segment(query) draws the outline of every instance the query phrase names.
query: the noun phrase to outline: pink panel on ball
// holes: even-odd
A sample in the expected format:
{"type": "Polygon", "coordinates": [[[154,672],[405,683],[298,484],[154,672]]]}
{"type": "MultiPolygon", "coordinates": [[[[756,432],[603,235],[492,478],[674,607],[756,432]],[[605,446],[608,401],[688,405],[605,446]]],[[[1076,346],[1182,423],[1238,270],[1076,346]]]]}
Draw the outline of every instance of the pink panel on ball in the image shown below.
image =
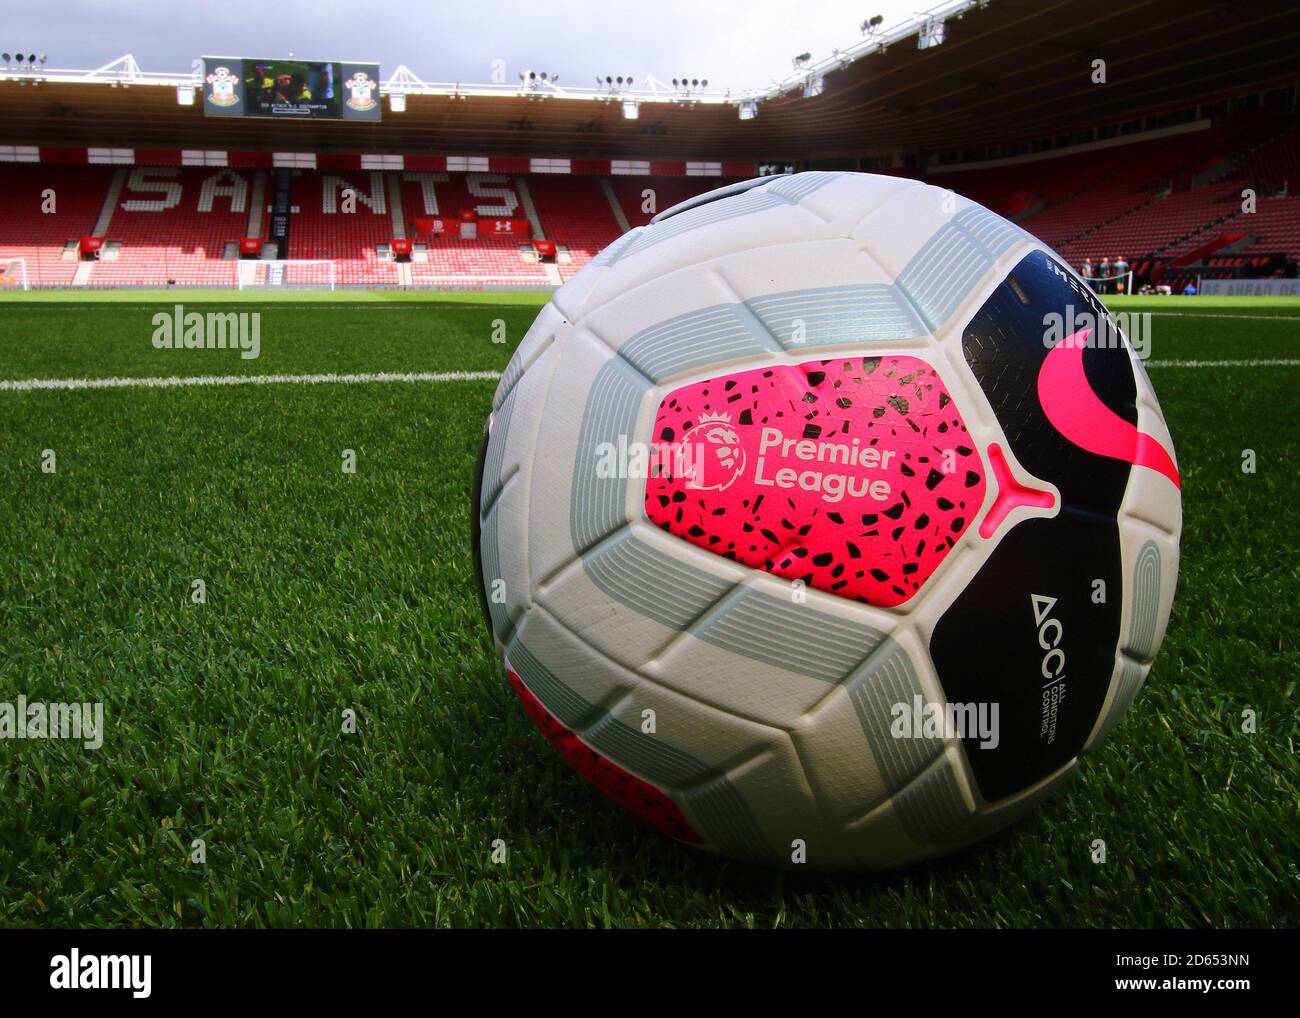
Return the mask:
{"type": "Polygon", "coordinates": [[[995,498],[978,531],[981,537],[987,539],[991,538],[1014,509],[1021,507],[1052,508],[1055,504],[1055,497],[1051,492],[1023,485],[1015,478],[1000,446],[993,442],[988,448],[988,456],[992,468],[996,490],[995,498]]]}
{"type": "Polygon", "coordinates": [[[644,506],[650,520],[666,531],[723,557],[844,597],[890,608],[908,601],[936,569],[979,511],[986,487],[982,467],[956,405],[933,366],[912,356],[844,358],[754,369],[686,385],[668,394],[657,411],[644,506]]]}
{"type": "Polygon", "coordinates": [[[658,788],[628,772],[586,744],[571,730],[558,721],[524,683],[518,674],[508,668],[506,676],[531,718],[549,742],[578,773],[604,795],[636,817],[650,824],[668,836],[694,844],[703,844],[703,839],[692,827],[674,801],[658,788]]]}

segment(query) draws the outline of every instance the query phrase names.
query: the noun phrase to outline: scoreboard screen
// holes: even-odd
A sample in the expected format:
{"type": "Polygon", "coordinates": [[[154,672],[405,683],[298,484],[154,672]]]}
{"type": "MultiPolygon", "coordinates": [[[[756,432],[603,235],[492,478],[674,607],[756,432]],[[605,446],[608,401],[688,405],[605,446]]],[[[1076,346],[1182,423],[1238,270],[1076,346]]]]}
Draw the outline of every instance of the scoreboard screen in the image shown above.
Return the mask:
{"type": "Polygon", "coordinates": [[[203,57],[203,107],[205,115],[255,117],[283,119],[331,119],[377,121],[381,118],[379,64],[270,58],[203,57]]]}

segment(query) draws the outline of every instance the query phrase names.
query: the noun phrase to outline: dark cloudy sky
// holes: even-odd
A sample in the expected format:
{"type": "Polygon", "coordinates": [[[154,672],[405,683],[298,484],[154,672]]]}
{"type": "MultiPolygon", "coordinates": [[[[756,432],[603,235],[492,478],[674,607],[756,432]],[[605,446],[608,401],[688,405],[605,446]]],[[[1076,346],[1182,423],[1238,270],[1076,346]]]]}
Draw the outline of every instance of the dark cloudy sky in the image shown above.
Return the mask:
{"type": "Polygon", "coordinates": [[[893,0],[656,0],[640,3],[623,0],[484,0],[381,2],[370,0],[236,0],[224,3],[200,0],[8,0],[0,23],[0,50],[47,53],[51,68],[93,68],[131,52],[146,71],[184,72],[199,55],[276,56],[378,61],[385,77],[401,62],[426,81],[489,82],[493,60],[505,61],[508,82],[524,67],[561,74],[561,84],[590,85],[597,74],[670,77],[708,77],[712,85],[739,89],[765,86],[791,72],[791,57],[805,50],[820,58],[859,39],[858,23],[879,12],[890,25],[932,5],[933,0],[910,3],[893,0]]]}

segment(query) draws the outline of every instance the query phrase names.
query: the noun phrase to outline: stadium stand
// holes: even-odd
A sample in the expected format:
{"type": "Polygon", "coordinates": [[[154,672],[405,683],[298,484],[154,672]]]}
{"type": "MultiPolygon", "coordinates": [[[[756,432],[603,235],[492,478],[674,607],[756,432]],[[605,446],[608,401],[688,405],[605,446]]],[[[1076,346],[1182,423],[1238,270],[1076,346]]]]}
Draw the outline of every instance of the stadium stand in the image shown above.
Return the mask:
{"type": "Polygon", "coordinates": [[[554,281],[532,255],[530,240],[532,226],[526,233],[497,228],[497,224],[518,224],[525,215],[518,179],[506,174],[422,172],[401,172],[399,190],[409,234],[426,248],[412,256],[410,274],[412,285],[521,285],[526,286],[549,285],[554,281]],[[417,236],[416,219],[438,219],[444,225],[439,233],[417,236]],[[459,226],[467,215],[475,221],[475,238],[462,238],[459,226]]]}
{"type": "Polygon", "coordinates": [[[120,180],[120,187],[105,226],[105,250],[88,276],[91,286],[231,286],[235,277],[234,262],[225,258],[227,247],[233,247],[247,230],[255,183],[250,174],[231,169],[156,167],[104,170],[120,180]]]}
{"type": "Polygon", "coordinates": [[[1121,254],[1136,264],[1156,258],[1176,259],[1221,236],[1226,244],[1242,243],[1243,253],[1280,253],[1300,259],[1300,204],[1294,198],[1264,196],[1288,188],[1300,165],[1300,137],[1296,117],[1258,114],[1199,130],[1051,158],[1016,161],[990,168],[940,170],[929,176],[930,181],[953,189],[1013,218],[1058,251],[1076,268],[1087,258],[1094,262],[1121,254]],[[1248,186],[1260,191],[1256,213],[1242,212],[1242,190],[1248,186]]]}
{"type": "MultiPolygon", "coordinates": [[[[506,173],[364,168],[363,158],[321,154],[318,168],[286,168],[241,161],[236,166],[0,164],[0,185],[8,197],[0,213],[0,257],[25,258],[31,286],[233,286],[240,238],[266,236],[277,185],[289,208],[284,248],[270,243],[263,257],[334,261],[340,286],[554,286],[570,278],[627,228],[646,224],[656,212],[728,181],[729,177],[687,175],[684,163],[661,175],[628,175],[625,167],[609,172],[528,172],[535,160],[494,158],[490,164],[506,173]],[[101,234],[105,244],[88,264],[75,249],[80,237],[101,234]],[[50,188],[58,197],[58,215],[42,214],[40,196],[50,188]],[[399,237],[414,243],[396,259],[389,247],[399,237]],[[553,241],[556,253],[540,256],[535,241],[553,241]]],[[[1004,160],[993,166],[937,166],[922,179],[951,188],[1011,217],[1074,264],[1125,255],[1140,278],[1251,274],[1272,263],[1251,256],[1300,259],[1300,116],[1256,112],[1212,124],[1204,119],[1156,136],[1090,146],[1058,155],[1004,160]],[[1256,191],[1256,211],[1242,211],[1242,193],[1256,191]]],[[[425,158],[412,163],[447,165],[449,160],[425,158]]]]}
{"type": "Polygon", "coordinates": [[[92,234],[103,205],[111,175],[100,168],[77,166],[8,164],[0,168],[0,192],[5,196],[0,205],[0,257],[26,259],[29,285],[33,287],[67,286],[72,283],[78,267],[75,246],[80,237],[92,234]],[[46,192],[53,192],[54,212],[47,211],[46,192]]]}
{"type": "Polygon", "coordinates": [[[445,235],[431,240],[427,247],[427,260],[411,262],[411,285],[442,286],[460,285],[469,286],[543,286],[552,284],[553,280],[536,260],[525,260],[518,241],[508,237],[484,236],[474,241],[465,241],[454,235],[445,235]]]}
{"type": "Polygon", "coordinates": [[[693,177],[651,176],[616,176],[611,178],[611,185],[626,218],[631,226],[647,225],[656,213],[704,192],[722,185],[726,181],[715,179],[702,179],[693,177]],[[643,193],[649,190],[653,191],[653,210],[648,212],[642,210],[647,200],[643,193]]]}
{"type": "MultiPolygon", "coordinates": [[[[391,261],[381,261],[378,253],[380,244],[386,244],[396,235],[386,175],[379,171],[345,172],[296,171],[292,183],[288,259],[336,261],[339,286],[393,286],[399,283],[396,267],[391,261]],[[349,189],[354,193],[350,203],[344,192],[349,189]],[[353,212],[341,211],[352,206],[353,212]]],[[[396,221],[400,229],[402,221],[399,209],[396,221]]]]}
{"type": "MultiPolygon", "coordinates": [[[[425,156],[297,155],[287,165],[268,152],[210,152],[28,147],[17,162],[0,151],[0,257],[25,259],[30,286],[233,286],[241,238],[266,243],[264,258],[333,261],[340,286],[555,286],[569,279],[626,229],[646,224],[654,214],[757,168],[755,164],[425,156]],[[285,209],[282,235],[270,230],[276,201],[285,209]],[[57,215],[42,212],[42,194],[57,194],[57,215]],[[104,241],[94,252],[78,252],[78,240],[90,237],[104,241]]],[[[1253,109],[1190,118],[1154,131],[979,163],[944,163],[945,153],[921,153],[914,161],[929,170],[881,169],[948,187],[1012,218],[1075,265],[1125,255],[1140,281],[1287,272],[1300,254],[1300,119],[1293,100],[1279,111],[1253,109]],[[1253,212],[1242,208],[1247,191],[1256,192],[1253,212]]]]}
{"type": "Polygon", "coordinates": [[[603,178],[537,174],[529,178],[528,187],[537,209],[544,235],[562,248],[557,267],[562,278],[567,280],[589,262],[599,251],[625,232],[618,222],[602,184],[603,178]]]}
{"type": "Polygon", "coordinates": [[[0,71],[0,257],[23,258],[31,286],[233,285],[238,256],[334,262],[339,286],[555,286],[582,269],[617,234],[700,192],[761,171],[861,169],[919,178],[960,192],[1017,221],[1078,267],[1084,258],[1124,255],[1147,281],[1163,273],[1291,274],[1300,251],[1300,75],[1296,70],[1293,13],[1286,5],[1254,5],[1247,16],[1226,18],[1218,0],[1186,0],[1172,8],[1144,0],[1126,15],[1079,0],[1048,4],[974,3],[946,5],[938,38],[919,16],[804,65],[752,94],[662,81],[575,83],[426,83],[403,64],[377,91],[381,116],[364,124],[216,114],[193,68],[145,72],[130,54],[90,71],[8,62],[0,71]],[[1088,77],[1077,54],[1094,52],[1104,36],[1111,76],[1104,89],[1088,77]],[[42,213],[39,196],[49,188],[58,193],[58,215],[42,213]],[[338,209],[343,186],[357,190],[353,214],[338,209]],[[1241,208],[1245,189],[1256,192],[1255,212],[1241,208]],[[218,189],[201,211],[202,187],[218,189]]]}

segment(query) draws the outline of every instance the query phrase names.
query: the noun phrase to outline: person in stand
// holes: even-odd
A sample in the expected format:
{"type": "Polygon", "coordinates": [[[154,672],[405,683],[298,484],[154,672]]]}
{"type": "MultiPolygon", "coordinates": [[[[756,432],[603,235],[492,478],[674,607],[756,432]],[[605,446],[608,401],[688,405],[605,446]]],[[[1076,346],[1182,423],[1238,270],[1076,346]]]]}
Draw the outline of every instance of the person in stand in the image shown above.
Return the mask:
{"type": "Polygon", "coordinates": [[[1112,274],[1111,265],[1108,257],[1104,256],[1103,257],[1098,268],[1098,274],[1100,286],[1097,289],[1099,293],[1110,293],[1110,277],[1112,274]]]}
{"type": "Polygon", "coordinates": [[[1081,275],[1086,284],[1091,288],[1093,285],[1094,269],[1090,258],[1085,258],[1081,267],[1081,275]]]}
{"type": "Polygon", "coordinates": [[[1130,268],[1129,264],[1123,255],[1117,256],[1112,265],[1113,271],[1116,277],[1117,292],[1124,293],[1127,289],[1127,274],[1130,268]]]}

